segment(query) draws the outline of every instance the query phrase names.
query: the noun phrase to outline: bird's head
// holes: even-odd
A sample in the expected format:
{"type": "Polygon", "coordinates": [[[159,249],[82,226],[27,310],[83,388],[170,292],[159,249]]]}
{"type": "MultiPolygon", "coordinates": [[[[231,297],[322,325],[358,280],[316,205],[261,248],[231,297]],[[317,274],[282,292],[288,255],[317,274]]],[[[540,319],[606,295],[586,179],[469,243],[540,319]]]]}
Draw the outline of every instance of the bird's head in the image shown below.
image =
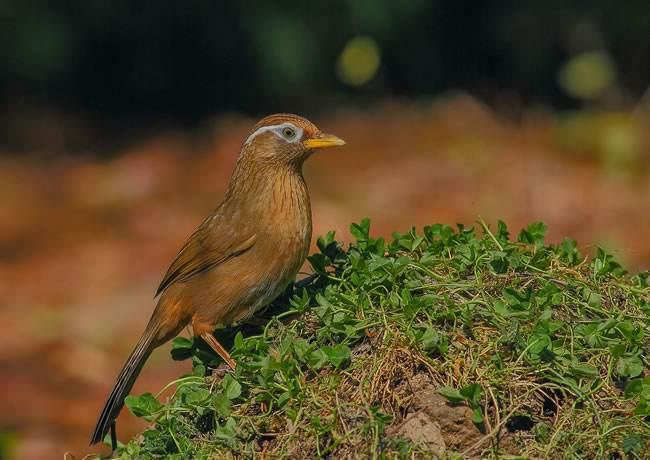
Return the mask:
{"type": "Polygon", "coordinates": [[[259,121],[251,131],[245,142],[242,151],[256,161],[289,165],[299,165],[317,149],[339,146],[346,144],[343,140],[333,135],[324,133],[310,121],[302,117],[291,114],[274,114],[266,117],[259,121]]]}

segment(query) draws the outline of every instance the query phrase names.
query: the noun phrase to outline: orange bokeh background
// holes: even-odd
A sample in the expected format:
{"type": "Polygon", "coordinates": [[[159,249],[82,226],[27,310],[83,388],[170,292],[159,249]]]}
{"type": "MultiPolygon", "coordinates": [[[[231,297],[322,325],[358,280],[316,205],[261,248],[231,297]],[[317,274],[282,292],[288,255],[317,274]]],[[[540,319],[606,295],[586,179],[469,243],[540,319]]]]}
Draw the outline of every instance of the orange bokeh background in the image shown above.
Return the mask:
{"type": "MultiPolygon", "coordinates": [[[[10,438],[15,458],[55,458],[67,451],[79,459],[92,450],[87,445],[94,423],[117,373],[144,326],[154,304],[153,293],[168,264],[185,239],[219,201],[243,138],[256,120],[231,115],[219,118],[200,130],[160,132],[128,147],[108,159],[98,159],[91,150],[86,156],[43,158],[38,151],[22,156],[0,156],[0,323],[3,327],[0,355],[0,431],[10,438]]],[[[492,225],[502,218],[514,234],[525,224],[542,219],[549,225],[548,241],[557,242],[568,236],[576,238],[587,255],[600,243],[633,271],[650,268],[650,142],[650,120],[642,109],[625,113],[584,113],[578,124],[544,111],[529,109],[516,118],[496,113],[470,97],[455,96],[425,106],[387,102],[366,111],[333,112],[314,120],[322,129],[346,139],[347,146],[314,156],[304,168],[311,193],[315,236],[335,229],[339,238],[347,241],[349,224],[366,216],[372,218],[372,233],[389,237],[391,233],[438,222],[473,224],[479,216],[492,225]],[[620,161],[608,155],[608,145],[632,145],[634,154],[620,161]]],[[[152,355],[133,392],[156,391],[190,368],[188,364],[171,361],[168,345],[152,355]]],[[[117,423],[120,439],[127,439],[146,425],[125,410],[117,423]]]]}

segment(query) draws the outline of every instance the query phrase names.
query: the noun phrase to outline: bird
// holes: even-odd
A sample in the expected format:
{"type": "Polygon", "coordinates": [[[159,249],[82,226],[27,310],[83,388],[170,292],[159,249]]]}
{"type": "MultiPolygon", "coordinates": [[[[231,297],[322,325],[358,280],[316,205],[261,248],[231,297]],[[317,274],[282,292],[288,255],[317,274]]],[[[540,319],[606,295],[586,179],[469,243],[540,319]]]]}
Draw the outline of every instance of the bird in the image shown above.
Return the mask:
{"type": "Polygon", "coordinates": [[[312,222],[310,199],[302,171],[304,161],[317,150],[344,145],[344,141],[336,136],[322,132],[315,124],[298,115],[281,113],[264,117],[252,129],[243,143],[222,201],[191,235],[171,263],[156,292],[157,303],[141,337],[126,361],[102,410],[91,438],[91,445],[102,441],[110,429],[113,451],[116,447],[115,420],[146,361],[154,349],[175,337],[181,330],[190,324],[194,335],[203,339],[234,371],[236,362],[212,334],[217,326],[228,326],[247,319],[280,295],[294,279],[304,262],[311,244],[312,222]]]}

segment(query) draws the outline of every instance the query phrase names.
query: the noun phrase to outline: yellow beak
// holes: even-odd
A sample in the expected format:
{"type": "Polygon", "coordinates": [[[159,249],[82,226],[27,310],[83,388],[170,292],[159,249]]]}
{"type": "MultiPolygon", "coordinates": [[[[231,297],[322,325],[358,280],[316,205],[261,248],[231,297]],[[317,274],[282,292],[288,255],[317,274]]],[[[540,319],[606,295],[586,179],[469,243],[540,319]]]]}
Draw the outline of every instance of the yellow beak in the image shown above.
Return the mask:
{"type": "Polygon", "coordinates": [[[305,140],[303,143],[308,149],[312,149],[332,147],[345,145],[345,141],[341,139],[336,136],[329,134],[321,134],[316,137],[305,140]]]}

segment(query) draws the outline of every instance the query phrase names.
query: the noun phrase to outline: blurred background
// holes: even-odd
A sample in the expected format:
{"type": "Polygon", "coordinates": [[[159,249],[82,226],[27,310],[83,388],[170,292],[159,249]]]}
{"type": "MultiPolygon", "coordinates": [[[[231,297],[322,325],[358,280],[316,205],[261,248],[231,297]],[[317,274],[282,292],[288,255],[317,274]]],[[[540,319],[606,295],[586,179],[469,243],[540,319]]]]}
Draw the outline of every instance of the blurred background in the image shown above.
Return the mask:
{"type": "MultiPolygon", "coordinates": [[[[200,0],[140,2],[6,0],[0,3],[0,325],[0,458],[38,459],[57,458],[70,451],[78,459],[90,451],[86,442],[116,374],[141,331],[153,307],[153,292],[174,255],[191,231],[219,201],[244,136],[258,118],[270,112],[289,111],[303,114],[347,141],[347,147],[317,155],[307,163],[304,171],[312,193],[315,236],[333,228],[345,240],[349,223],[369,215],[376,235],[437,222],[473,224],[480,215],[493,226],[501,218],[515,231],[531,221],[543,220],[550,226],[549,240],[576,237],[586,253],[601,244],[633,271],[650,268],[650,1],[488,0],[332,0],[327,2],[269,1],[225,2],[200,0]]],[[[153,354],[134,390],[155,392],[189,368],[187,363],[173,363],[167,346],[153,354]]],[[[125,411],[117,424],[122,440],[142,429],[144,425],[125,411]]]]}

